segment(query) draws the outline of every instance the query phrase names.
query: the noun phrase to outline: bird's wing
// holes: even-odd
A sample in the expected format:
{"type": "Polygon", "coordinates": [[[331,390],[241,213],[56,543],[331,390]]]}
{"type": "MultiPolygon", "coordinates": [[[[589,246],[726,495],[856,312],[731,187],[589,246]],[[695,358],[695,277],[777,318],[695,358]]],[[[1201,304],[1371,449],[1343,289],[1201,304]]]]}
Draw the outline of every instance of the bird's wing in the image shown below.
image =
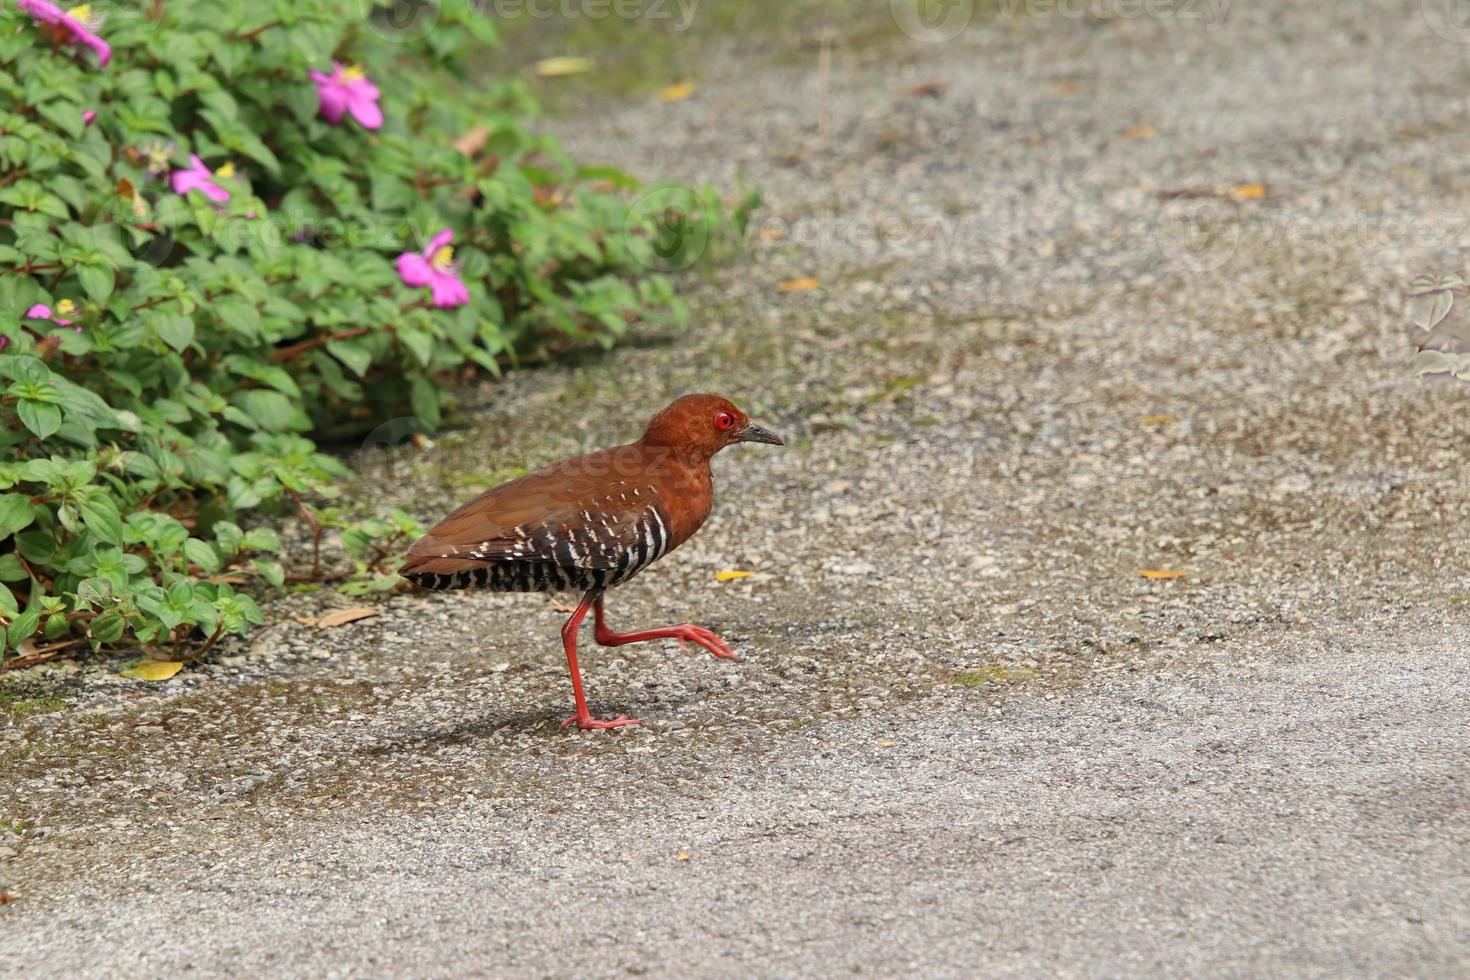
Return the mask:
{"type": "Polygon", "coordinates": [[[641,541],[652,536],[667,537],[667,517],[658,509],[653,482],[630,465],[614,469],[606,456],[620,450],[606,450],[568,461],[489,490],[455,511],[411,547],[402,570],[406,573],[453,573],[500,561],[544,561],[564,567],[606,569],[618,566],[641,541]]]}

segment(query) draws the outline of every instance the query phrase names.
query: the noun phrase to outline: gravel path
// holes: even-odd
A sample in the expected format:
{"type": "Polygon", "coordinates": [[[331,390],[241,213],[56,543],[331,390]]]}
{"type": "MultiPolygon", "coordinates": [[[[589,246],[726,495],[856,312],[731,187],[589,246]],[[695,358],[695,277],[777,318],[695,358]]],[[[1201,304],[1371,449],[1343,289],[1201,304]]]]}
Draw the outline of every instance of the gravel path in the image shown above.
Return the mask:
{"type": "Polygon", "coordinates": [[[746,251],[691,279],[693,327],[471,392],[466,423],[417,456],[364,461],[361,492],[431,515],[519,468],[634,435],[643,418],[679,390],[720,389],[793,443],[722,455],[715,517],[699,538],[608,603],[614,626],[694,619],[721,630],[747,659],[732,665],[657,644],[589,654],[584,661],[593,711],[641,715],[645,727],[618,733],[558,732],[570,698],[555,632],[562,617],[544,597],[395,595],[376,618],[320,633],[291,620],[346,601],[312,594],[275,602],[276,627],[161,686],[124,681],[105,660],[15,672],[3,682],[13,721],[0,735],[0,889],[0,975],[728,975],[869,974],[1461,976],[1470,968],[1470,613],[1465,606],[1463,389],[1415,380],[1399,294],[1412,273],[1463,271],[1470,47],[1438,36],[1420,3],[1233,3],[1221,22],[1170,16],[1061,16],[982,22],[942,45],[837,45],[829,66],[714,63],[694,100],[608,107],[558,124],[574,153],[680,179],[758,185],[768,201],[746,251]],[[805,276],[821,288],[781,294],[777,284],[805,276]],[[715,583],[721,568],[755,570],[749,580],[715,583]]]}

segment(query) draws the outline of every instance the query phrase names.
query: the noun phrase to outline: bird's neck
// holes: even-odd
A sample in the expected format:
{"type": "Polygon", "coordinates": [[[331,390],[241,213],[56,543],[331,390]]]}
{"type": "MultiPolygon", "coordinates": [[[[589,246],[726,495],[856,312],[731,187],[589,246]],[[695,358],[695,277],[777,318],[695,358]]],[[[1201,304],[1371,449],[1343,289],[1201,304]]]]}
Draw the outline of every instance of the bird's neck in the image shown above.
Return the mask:
{"type": "Polygon", "coordinates": [[[709,515],[713,500],[710,454],[662,446],[645,446],[650,469],[661,491],[660,495],[671,520],[674,543],[680,543],[696,532],[709,515]]]}

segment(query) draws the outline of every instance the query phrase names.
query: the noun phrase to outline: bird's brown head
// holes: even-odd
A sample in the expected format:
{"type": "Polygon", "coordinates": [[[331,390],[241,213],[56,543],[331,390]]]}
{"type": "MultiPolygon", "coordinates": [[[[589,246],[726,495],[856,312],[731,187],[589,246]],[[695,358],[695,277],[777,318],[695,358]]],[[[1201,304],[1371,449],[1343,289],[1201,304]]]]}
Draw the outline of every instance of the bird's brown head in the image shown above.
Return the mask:
{"type": "Polygon", "coordinates": [[[751,422],[746,414],[725,398],[711,394],[690,394],[679,397],[651,420],[643,437],[645,445],[669,447],[708,458],[727,446],[747,442],[785,445],[778,436],[751,422]]]}

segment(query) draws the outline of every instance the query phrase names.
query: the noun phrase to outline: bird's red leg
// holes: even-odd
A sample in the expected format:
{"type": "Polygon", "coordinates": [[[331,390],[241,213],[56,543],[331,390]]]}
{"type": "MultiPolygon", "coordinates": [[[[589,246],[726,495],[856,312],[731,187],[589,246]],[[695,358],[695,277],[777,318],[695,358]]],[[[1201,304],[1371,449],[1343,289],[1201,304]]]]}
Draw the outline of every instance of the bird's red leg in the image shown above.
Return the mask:
{"type": "Polygon", "coordinates": [[[605,623],[602,596],[597,596],[593,603],[596,642],[604,646],[616,646],[648,640],[672,638],[679,640],[687,651],[686,641],[694,642],[718,658],[736,660],[740,659],[723,639],[708,629],[688,624],[682,624],[666,627],[623,633],[613,632],[605,623]]]}
{"type": "Polygon", "coordinates": [[[611,729],[640,724],[639,720],[622,716],[606,721],[592,718],[587,706],[576,655],[577,634],[588,611],[595,602],[600,610],[600,596],[590,590],[583,598],[562,629],[562,636],[575,698],[575,715],[562,722],[562,729],[575,722],[580,729],[611,729]]]}

